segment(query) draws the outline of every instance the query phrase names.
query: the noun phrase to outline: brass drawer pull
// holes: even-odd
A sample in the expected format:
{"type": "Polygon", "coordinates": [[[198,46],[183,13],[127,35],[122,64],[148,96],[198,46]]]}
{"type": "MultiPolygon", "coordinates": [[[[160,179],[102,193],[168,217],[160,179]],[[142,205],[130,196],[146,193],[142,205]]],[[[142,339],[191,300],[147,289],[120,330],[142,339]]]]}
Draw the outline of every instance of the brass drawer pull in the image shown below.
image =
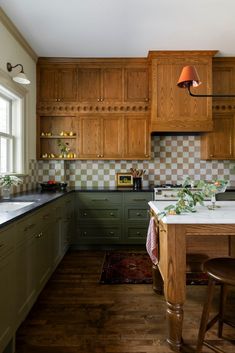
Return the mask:
{"type": "Polygon", "coordinates": [[[41,231],[39,234],[35,235],[35,238],[39,239],[40,238],[44,235],[43,234],[41,231]]]}
{"type": "Polygon", "coordinates": [[[45,214],[43,217],[43,219],[48,219],[50,216],[50,214],[45,214]]]}
{"type": "Polygon", "coordinates": [[[137,216],[141,216],[141,213],[137,212],[136,214],[137,216]]]}
{"type": "Polygon", "coordinates": [[[92,199],[92,201],[108,201],[108,199],[106,198],[102,198],[104,199],[92,199]]]}
{"type": "Polygon", "coordinates": [[[112,212],[111,211],[110,216],[114,216],[114,213],[112,212]]]}
{"type": "Polygon", "coordinates": [[[112,231],[110,231],[109,234],[112,235],[115,233],[112,231]]]}
{"type": "Polygon", "coordinates": [[[24,228],[24,230],[25,232],[33,228],[33,226],[34,228],[36,224],[31,224],[27,226],[24,228]]]}

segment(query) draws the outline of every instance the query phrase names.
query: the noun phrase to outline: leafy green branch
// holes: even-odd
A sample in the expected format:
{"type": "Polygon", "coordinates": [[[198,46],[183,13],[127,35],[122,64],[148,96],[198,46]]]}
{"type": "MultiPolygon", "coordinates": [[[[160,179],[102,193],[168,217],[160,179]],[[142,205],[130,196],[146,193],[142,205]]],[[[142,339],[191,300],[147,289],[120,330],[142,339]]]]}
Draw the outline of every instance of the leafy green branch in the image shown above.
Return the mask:
{"type": "Polygon", "coordinates": [[[224,180],[217,180],[209,182],[205,181],[200,181],[193,187],[197,190],[191,191],[188,186],[194,184],[194,183],[188,176],[183,183],[182,187],[177,194],[177,202],[164,208],[164,211],[158,214],[161,218],[167,215],[178,215],[184,212],[196,212],[196,208],[195,208],[197,204],[203,205],[205,198],[211,197],[217,193],[225,191],[228,183],[228,181],[224,180]]]}

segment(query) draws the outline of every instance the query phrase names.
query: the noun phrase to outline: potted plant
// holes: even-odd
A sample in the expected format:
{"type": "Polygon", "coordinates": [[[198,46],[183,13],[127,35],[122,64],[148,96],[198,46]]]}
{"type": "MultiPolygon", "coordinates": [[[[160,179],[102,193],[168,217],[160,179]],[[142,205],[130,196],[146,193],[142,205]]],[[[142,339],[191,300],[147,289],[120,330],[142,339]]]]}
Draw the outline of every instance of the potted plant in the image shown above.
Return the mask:
{"type": "Polygon", "coordinates": [[[64,142],[59,139],[57,142],[57,144],[60,150],[60,156],[58,157],[63,158],[67,158],[68,154],[68,153],[70,150],[69,144],[68,142],[64,142]]]}
{"type": "Polygon", "coordinates": [[[10,197],[10,192],[12,185],[17,186],[21,184],[22,184],[22,180],[16,176],[11,175],[7,175],[1,176],[0,174],[0,188],[2,188],[2,195],[3,199],[9,199],[10,197]]]}

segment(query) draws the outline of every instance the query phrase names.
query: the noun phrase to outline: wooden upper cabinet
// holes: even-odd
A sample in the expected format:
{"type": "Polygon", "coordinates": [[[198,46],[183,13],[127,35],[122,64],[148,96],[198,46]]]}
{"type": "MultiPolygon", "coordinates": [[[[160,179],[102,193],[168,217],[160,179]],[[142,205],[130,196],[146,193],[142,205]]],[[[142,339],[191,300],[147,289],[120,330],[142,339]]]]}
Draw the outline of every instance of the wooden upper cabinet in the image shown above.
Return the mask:
{"type": "Polygon", "coordinates": [[[78,68],[78,100],[82,102],[89,102],[118,101],[118,102],[122,101],[122,68],[78,68]]]}
{"type": "Polygon", "coordinates": [[[150,141],[149,124],[149,120],[148,116],[142,115],[144,116],[128,116],[126,115],[124,119],[124,129],[125,133],[124,138],[124,142],[125,150],[124,154],[126,159],[150,159],[150,141]]]}
{"type": "Polygon", "coordinates": [[[117,116],[105,116],[102,120],[102,137],[101,152],[101,156],[104,158],[109,158],[113,159],[118,158],[122,158],[123,156],[123,136],[124,130],[123,121],[123,117],[117,116]]]}
{"type": "Polygon", "coordinates": [[[78,158],[96,159],[99,158],[101,145],[101,120],[99,117],[91,116],[85,116],[80,119],[80,141],[79,145],[78,158]]]}
{"type": "Polygon", "coordinates": [[[38,97],[38,101],[58,101],[56,102],[65,101],[76,101],[77,97],[77,83],[76,66],[69,66],[63,65],[59,66],[55,65],[50,65],[48,66],[38,66],[38,76],[37,85],[38,97]]]}
{"type": "Polygon", "coordinates": [[[235,159],[235,118],[234,114],[226,113],[221,114],[215,114],[213,118],[214,126],[213,132],[208,133],[204,134],[201,138],[201,158],[204,159],[210,160],[214,159],[218,160],[235,159]]]}
{"type": "Polygon", "coordinates": [[[202,84],[198,87],[191,90],[195,93],[200,94],[210,94],[212,90],[212,56],[217,52],[213,51],[168,51],[164,52],[150,52],[149,57],[151,68],[151,89],[152,95],[151,118],[151,131],[178,131],[199,132],[212,130],[212,98],[197,98],[191,97],[186,89],[182,89],[177,87],[178,80],[183,67],[187,65],[194,65],[198,71],[202,84]]]}
{"type": "Polygon", "coordinates": [[[81,120],[80,127],[80,150],[78,153],[78,158],[89,159],[108,159],[121,158],[123,154],[123,116],[86,116],[79,119],[81,120]]]}
{"type": "MultiPolygon", "coordinates": [[[[225,57],[220,57],[216,58],[213,58],[213,93],[216,94],[234,94],[235,96],[235,58],[225,57]]],[[[235,101],[235,98],[224,98],[222,97],[218,98],[212,99],[216,101],[227,100],[231,103],[231,100],[235,101]]]]}
{"type": "Polygon", "coordinates": [[[100,74],[100,70],[96,68],[84,68],[80,69],[79,67],[78,72],[78,101],[84,101],[88,102],[99,101],[100,97],[101,81],[100,74]]]}
{"type": "Polygon", "coordinates": [[[142,68],[144,67],[139,68],[131,67],[129,68],[125,68],[125,76],[124,87],[125,93],[124,95],[125,101],[130,102],[134,101],[141,102],[148,102],[149,100],[149,73],[148,68],[142,68]]]}

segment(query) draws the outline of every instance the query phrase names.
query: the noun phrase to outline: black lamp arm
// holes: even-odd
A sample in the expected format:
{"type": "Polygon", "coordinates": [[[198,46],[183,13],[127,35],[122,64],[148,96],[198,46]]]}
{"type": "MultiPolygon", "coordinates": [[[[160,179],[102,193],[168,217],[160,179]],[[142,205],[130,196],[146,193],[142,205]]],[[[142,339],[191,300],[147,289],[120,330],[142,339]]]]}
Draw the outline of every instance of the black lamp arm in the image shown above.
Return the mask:
{"type": "Polygon", "coordinates": [[[216,97],[214,98],[219,97],[230,98],[235,97],[235,95],[227,94],[203,94],[197,95],[199,94],[193,94],[190,89],[191,86],[187,86],[188,91],[190,95],[190,96],[195,97],[213,97],[211,98],[216,97]]]}
{"type": "Polygon", "coordinates": [[[19,66],[21,67],[21,71],[19,72],[24,73],[23,66],[22,64],[17,64],[14,66],[10,65],[12,64],[8,62],[7,65],[7,69],[10,73],[14,67],[15,68],[19,66]]]}

